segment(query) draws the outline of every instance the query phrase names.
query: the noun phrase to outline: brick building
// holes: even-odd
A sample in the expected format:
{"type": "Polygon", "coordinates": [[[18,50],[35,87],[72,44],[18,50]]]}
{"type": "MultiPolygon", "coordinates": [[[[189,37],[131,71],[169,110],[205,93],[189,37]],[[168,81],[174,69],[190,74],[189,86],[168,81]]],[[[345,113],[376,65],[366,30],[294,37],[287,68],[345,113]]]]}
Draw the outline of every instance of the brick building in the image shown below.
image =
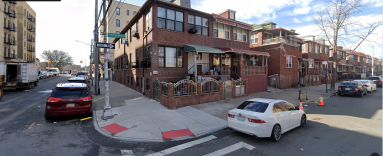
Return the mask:
{"type": "Polygon", "coordinates": [[[222,99],[223,81],[232,80],[239,80],[233,82],[233,90],[238,89],[236,93],[241,92],[244,94],[237,94],[233,93],[233,97],[246,95],[250,93],[267,91],[267,58],[269,54],[265,52],[255,51],[250,50],[249,32],[253,29],[251,25],[235,20],[235,11],[229,9],[219,14],[210,14],[190,8],[190,0],[183,0],[167,2],[163,1],[147,0],[132,19],[119,33],[126,34],[126,39],[116,39],[112,42],[116,43],[115,55],[114,80],[148,96],[157,100],[169,108],[220,100],[222,99]],[[219,94],[205,92],[213,87],[205,88],[206,79],[216,80],[217,88],[220,92],[219,94]],[[167,90],[162,87],[158,87],[158,82],[165,82],[167,90]],[[181,83],[188,83],[183,87],[177,88],[181,83]],[[177,96],[177,95],[189,94],[189,96],[177,96]],[[158,97],[159,91],[161,92],[161,98],[158,97]],[[193,90],[185,91],[185,88],[193,90]],[[247,86],[242,89],[241,86],[247,86]],[[175,96],[180,98],[173,98],[175,96]]]}
{"type": "Polygon", "coordinates": [[[262,51],[267,52],[270,54],[268,66],[268,75],[278,75],[279,83],[279,88],[298,87],[298,78],[302,75],[302,71],[298,68],[301,66],[298,58],[302,58],[301,45],[305,43],[301,38],[297,37],[298,33],[296,33],[294,29],[289,30],[284,28],[276,28],[276,24],[272,22],[261,24],[259,25],[253,24],[254,29],[251,34],[251,50],[262,51]]]}

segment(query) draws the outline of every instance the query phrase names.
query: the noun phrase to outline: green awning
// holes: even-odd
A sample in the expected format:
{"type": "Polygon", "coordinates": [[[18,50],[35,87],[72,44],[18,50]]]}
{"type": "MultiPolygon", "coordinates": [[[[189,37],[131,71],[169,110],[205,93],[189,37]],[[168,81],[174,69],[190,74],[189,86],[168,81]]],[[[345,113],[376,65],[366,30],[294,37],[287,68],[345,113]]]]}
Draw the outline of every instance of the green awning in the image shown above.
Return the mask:
{"type": "Polygon", "coordinates": [[[189,45],[185,45],[185,52],[192,52],[196,51],[197,52],[212,53],[225,53],[225,52],[219,49],[214,48],[205,46],[189,45]]]}

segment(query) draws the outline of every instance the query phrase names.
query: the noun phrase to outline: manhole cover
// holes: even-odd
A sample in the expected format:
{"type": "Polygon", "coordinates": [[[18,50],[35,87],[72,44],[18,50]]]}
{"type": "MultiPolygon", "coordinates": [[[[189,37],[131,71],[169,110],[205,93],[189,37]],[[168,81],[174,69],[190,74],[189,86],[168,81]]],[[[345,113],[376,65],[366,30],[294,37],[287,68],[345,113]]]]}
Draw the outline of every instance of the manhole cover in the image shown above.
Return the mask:
{"type": "Polygon", "coordinates": [[[252,150],[250,153],[251,156],[274,156],[272,154],[264,151],[258,150],[252,150]]]}
{"type": "Polygon", "coordinates": [[[323,118],[315,117],[317,118],[313,118],[312,120],[321,120],[323,118]]]}

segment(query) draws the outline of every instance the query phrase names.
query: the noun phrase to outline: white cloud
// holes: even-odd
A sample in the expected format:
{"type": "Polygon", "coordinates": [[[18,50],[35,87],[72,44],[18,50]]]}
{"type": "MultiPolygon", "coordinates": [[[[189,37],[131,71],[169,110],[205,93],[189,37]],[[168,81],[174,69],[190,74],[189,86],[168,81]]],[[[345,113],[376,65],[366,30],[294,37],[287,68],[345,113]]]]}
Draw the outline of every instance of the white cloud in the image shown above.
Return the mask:
{"type": "Polygon", "coordinates": [[[381,7],[383,4],[382,0],[363,0],[363,3],[369,4],[368,3],[372,4],[372,6],[377,7],[381,7]]]}
{"type": "Polygon", "coordinates": [[[300,21],[296,18],[294,18],[294,22],[297,23],[301,23],[301,21],[300,21]]]}
{"type": "Polygon", "coordinates": [[[283,13],[284,15],[291,16],[299,15],[304,14],[308,14],[310,12],[311,8],[310,6],[306,6],[308,7],[299,8],[295,8],[292,12],[288,11],[283,13]]]}
{"type": "MultiPolygon", "coordinates": [[[[218,3],[213,0],[202,0],[197,2],[193,4],[193,8],[204,12],[213,13],[217,14],[227,9],[231,9],[237,11],[236,15],[239,19],[244,20],[252,18],[252,17],[263,18],[266,16],[271,19],[278,17],[275,13],[282,8],[289,6],[298,6],[303,9],[303,5],[308,5],[310,1],[300,0],[284,0],[262,1],[257,1],[256,4],[254,0],[242,0],[240,3],[234,2],[231,0],[222,0],[218,3]]],[[[305,10],[298,10],[299,13],[305,10]]],[[[263,21],[267,20],[262,19],[263,21]]]]}

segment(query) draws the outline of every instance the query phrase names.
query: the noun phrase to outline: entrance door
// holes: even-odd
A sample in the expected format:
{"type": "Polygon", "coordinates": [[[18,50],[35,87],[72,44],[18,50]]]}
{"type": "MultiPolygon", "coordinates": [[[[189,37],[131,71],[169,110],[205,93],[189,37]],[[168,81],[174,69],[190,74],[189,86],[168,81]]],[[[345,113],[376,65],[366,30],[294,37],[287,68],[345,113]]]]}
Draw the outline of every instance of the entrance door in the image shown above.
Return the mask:
{"type": "Polygon", "coordinates": [[[160,101],[160,81],[159,80],[155,80],[153,83],[153,99],[159,101],[160,101]]]}
{"type": "Polygon", "coordinates": [[[229,80],[227,81],[225,81],[224,84],[224,90],[223,95],[224,93],[224,99],[232,99],[233,97],[233,92],[232,94],[233,88],[233,81],[229,80]]]}
{"type": "Polygon", "coordinates": [[[202,65],[197,65],[197,75],[203,75],[199,73],[203,72],[202,71],[202,65]]]}

